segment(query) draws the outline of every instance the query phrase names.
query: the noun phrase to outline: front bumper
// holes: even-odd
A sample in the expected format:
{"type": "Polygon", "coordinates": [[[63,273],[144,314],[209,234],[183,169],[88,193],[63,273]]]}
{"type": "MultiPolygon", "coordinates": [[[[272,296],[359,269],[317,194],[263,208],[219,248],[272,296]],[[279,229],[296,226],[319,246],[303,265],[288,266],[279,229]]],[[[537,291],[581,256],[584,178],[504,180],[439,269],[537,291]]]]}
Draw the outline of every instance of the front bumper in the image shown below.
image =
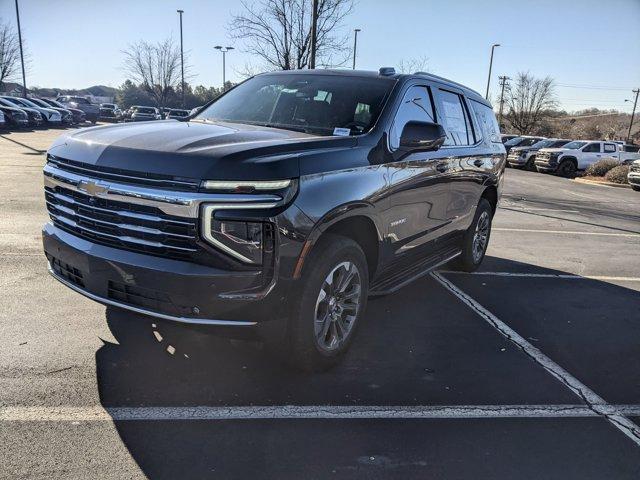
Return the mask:
{"type": "MultiPolygon", "coordinates": [[[[286,280],[274,283],[273,287],[259,295],[234,295],[234,292],[251,290],[258,280],[259,271],[230,271],[197,264],[136,253],[89,242],[48,223],[43,228],[43,244],[52,275],[68,287],[100,303],[167,320],[188,324],[238,328],[250,328],[268,324],[278,324],[286,315],[287,293],[291,288],[286,280]]],[[[260,328],[255,328],[257,335],[263,336],[260,328]]]]}

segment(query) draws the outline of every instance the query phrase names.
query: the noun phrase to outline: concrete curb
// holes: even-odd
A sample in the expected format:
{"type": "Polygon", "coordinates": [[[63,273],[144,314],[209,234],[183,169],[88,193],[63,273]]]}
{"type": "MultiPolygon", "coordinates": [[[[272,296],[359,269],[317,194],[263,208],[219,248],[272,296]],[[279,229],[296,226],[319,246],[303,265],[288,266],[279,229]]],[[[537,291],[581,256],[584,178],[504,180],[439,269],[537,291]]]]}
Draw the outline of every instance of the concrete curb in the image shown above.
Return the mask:
{"type": "Polygon", "coordinates": [[[610,182],[606,182],[594,181],[581,178],[576,178],[572,180],[580,183],[610,187],[625,188],[630,188],[632,187],[628,184],[619,184],[610,182]]]}

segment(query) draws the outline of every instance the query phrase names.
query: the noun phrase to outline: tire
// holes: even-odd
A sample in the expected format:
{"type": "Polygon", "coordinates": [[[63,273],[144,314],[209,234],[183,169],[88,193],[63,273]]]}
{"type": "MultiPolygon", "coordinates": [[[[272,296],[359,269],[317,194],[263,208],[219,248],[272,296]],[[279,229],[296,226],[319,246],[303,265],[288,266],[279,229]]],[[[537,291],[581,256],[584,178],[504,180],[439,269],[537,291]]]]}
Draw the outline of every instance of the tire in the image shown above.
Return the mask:
{"type": "Polygon", "coordinates": [[[637,186],[633,185],[632,188],[635,191],[640,191],[640,186],[637,186]]]}
{"type": "Polygon", "coordinates": [[[531,156],[527,161],[524,167],[525,170],[534,172],[538,170],[536,169],[535,164],[535,156],[531,156]]]}
{"type": "Polygon", "coordinates": [[[303,270],[301,281],[300,302],[292,308],[289,321],[289,353],[288,362],[295,369],[310,372],[327,370],[336,364],[348,349],[353,339],[366,307],[369,282],[368,268],[365,255],[357,243],[348,238],[336,235],[326,234],[312,251],[303,270]],[[343,282],[348,278],[343,289],[339,289],[335,295],[334,284],[343,282]],[[351,295],[351,299],[344,298],[351,295]]]}
{"type": "Polygon", "coordinates": [[[485,198],[482,198],[478,204],[475,215],[472,223],[464,235],[462,243],[462,253],[452,264],[453,268],[461,271],[472,272],[476,270],[480,265],[485,256],[490,237],[493,212],[491,205],[485,198]],[[476,235],[479,235],[478,239],[476,244],[476,235]]]}
{"type": "Polygon", "coordinates": [[[570,160],[563,160],[560,164],[557,169],[557,175],[567,178],[574,178],[576,175],[576,170],[577,172],[576,166],[574,162],[570,160]]]}

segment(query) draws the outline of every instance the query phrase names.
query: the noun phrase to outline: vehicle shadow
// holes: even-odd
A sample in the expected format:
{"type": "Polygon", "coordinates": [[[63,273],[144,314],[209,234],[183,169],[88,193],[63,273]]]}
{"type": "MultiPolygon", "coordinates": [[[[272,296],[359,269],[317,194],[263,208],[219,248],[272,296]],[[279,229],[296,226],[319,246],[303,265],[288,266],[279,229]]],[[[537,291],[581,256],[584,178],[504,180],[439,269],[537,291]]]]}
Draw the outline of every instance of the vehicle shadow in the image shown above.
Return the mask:
{"type": "MultiPolygon", "coordinates": [[[[107,309],[107,323],[118,343],[106,342],[96,353],[96,372],[100,401],[105,408],[122,407],[320,405],[578,404],[580,400],[496,333],[432,279],[426,277],[390,296],[372,300],[354,346],[338,367],[326,373],[306,374],[290,370],[261,344],[227,340],[115,309],[107,309]]],[[[297,478],[311,471],[319,478],[336,475],[336,466],[318,457],[341,448],[338,439],[351,427],[328,420],[300,420],[132,421],[114,417],[114,425],[127,449],[148,478],[297,478]]],[[[564,275],[568,273],[496,258],[486,258],[490,267],[504,271],[564,275]]],[[[591,288],[639,304],[640,292],[587,279],[571,282],[589,282],[591,288]]],[[[366,478],[376,470],[352,470],[337,470],[339,478],[366,478]]],[[[347,448],[365,454],[371,440],[364,433],[347,448]]],[[[479,285],[489,281],[485,276],[458,276],[479,285]]],[[[578,309],[576,315],[589,316],[588,309],[578,309]]],[[[640,331],[635,330],[636,339],[624,339],[639,344],[640,331]]],[[[355,428],[365,428],[366,421],[360,421],[355,428]]],[[[424,442],[437,441],[435,437],[419,440],[424,442]]],[[[520,293],[528,303],[526,291],[520,293]]],[[[522,336],[534,338],[538,333],[522,336]]]]}
{"type": "MultiPolygon", "coordinates": [[[[8,141],[18,145],[28,150],[27,154],[41,155],[46,153],[46,150],[44,150],[38,149],[24,143],[18,141],[9,137],[8,135],[4,134],[0,135],[0,139],[1,138],[8,141]]],[[[25,131],[34,131],[32,130],[22,130],[25,131]]]]}

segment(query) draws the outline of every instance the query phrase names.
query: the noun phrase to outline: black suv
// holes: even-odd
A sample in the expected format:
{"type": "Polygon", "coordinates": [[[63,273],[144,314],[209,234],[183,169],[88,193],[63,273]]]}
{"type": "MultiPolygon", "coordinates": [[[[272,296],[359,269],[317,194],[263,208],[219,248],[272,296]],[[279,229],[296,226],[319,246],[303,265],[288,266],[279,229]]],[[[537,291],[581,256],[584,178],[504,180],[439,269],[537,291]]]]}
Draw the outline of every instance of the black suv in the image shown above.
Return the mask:
{"type": "Polygon", "coordinates": [[[459,269],[472,271],[483,261],[501,188],[505,165],[505,150],[491,105],[477,93],[445,79],[427,74],[401,75],[386,67],[378,72],[301,70],[263,74],[246,80],[203,108],[199,114],[185,122],[168,121],[99,127],[61,136],[49,150],[44,172],[46,202],[51,221],[43,227],[44,248],[52,275],[71,289],[104,304],[176,322],[209,326],[220,334],[260,337],[286,345],[289,359],[304,369],[322,369],[332,364],[347,349],[364,314],[368,296],[391,293],[452,259],[459,269]]]}

